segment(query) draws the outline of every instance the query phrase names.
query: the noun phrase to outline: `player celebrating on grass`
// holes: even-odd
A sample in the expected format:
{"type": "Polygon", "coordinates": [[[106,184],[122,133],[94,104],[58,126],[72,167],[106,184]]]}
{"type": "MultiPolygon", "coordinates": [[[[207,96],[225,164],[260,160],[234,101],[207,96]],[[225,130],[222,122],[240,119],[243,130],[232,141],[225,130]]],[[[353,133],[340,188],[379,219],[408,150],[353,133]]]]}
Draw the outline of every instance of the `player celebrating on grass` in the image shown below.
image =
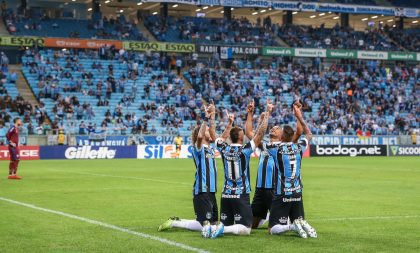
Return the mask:
{"type": "MultiPolygon", "coordinates": [[[[201,231],[203,227],[202,224],[216,224],[218,220],[218,208],[215,194],[217,190],[217,171],[214,150],[209,144],[214,140],[213,134],[215,133],[215,119],[215,109],[214,105],[210,105],[206,110],[206,116],[204,121],[201,126],[195,128],[192,135],[193,151],[193,157],[196,169],[195,180],[193,191],[193,203],[196,216],[196,220],[186,220],[175,217],[171,218],[159,227],[157,231],[162,231],[167,230],[173,227],[186,229],[196,231],[201,231]],[[209,118],[210,120],[210,130],[207,126],[209,118]]],[[[233,119],[229,121],[228,129],[230,129],[233,123],[233,119]]]]}
{"type": "Polygon", "coordinates": [[[304,210],[302,198],[301,167],[301,161],[305,150],[308,146],[312,136],[311,132],[303,118],[302,113],[298,105],[294,104],[293,108],[295,116],[302,126],[305,137],[300,140],[297,145],[292,142],[294,134],[293,129],[287,125],[283,127],[281,141],[281,145],[268,144],[264,144],[264,148],[274,159],[276,166],[278,175],[275,196],[272,202],[270,211],[269,230],[270,234],[280,234],[291,230],[295,231],[303,238],[311,237],[316,238],[318,233],[304,220],[304,210]],[[289,217],[293,224],[289,225],[288,222],[289,217]]]}
{"type": "MultiPolygon", "coordinates": [[[[251,205],[253,216],[253,221],[252,228],[261,228],[268,220],[268,216],[274,194],[275,180],[277,177],[275,165],[273,157],[269,155],[267,151],[262,150],[262,144],[258,147],[261,149],[257,173],[256,188],[253,200],[251,205]]],[[[252,119],[254,110],[254,100],[247,106],[248,113],[245,128],[245,132],[248,139],[252,139],[254,135],[252,119]]],[[[270,144],[277,145],[281,145],[281,128],[278,126],[274,126],[270,131],[269,135],[270,139],[270,144]]],[[[293,143],[297,143],[298,140],[302,132],[302,127],[298,121],[296,133],[293,138],[293,143]]],[[[300,107],[302,106],[297,100],[296,104],[300,107]]],[[[269,99],[267,103],[270,103],[269,99]]]]}
{"type": "MultiPolygon", "coordinates": [[[[244,133],[242,128],[238,127],[234,127],[230,130],[226,128],[225,133],[229,130],[231,144],[226,143],[227,136],[224,134],[216,140],[216,147],[221,153],[223,162],[225,179],[221,202],[221,214],[220,218],[221,222],[218,226],[205,226],[203,229],[203,236],[207,238],[215,238],[227,233],[238,235],[249,235],[251,231],[252,221],[252,212],[250,204],[249,193],[251,192],[249,166],[250,159],[251,155],[255,149],[260,144],[268,125],[268,118],[273,108],[272,104],[268,104],[267,111],[261,114],[260,119],[260,124],[254,138],[248,143],[244,145],[244,133]]],[[[229,115],[229,118],[233,119],[234,115],[229,115]]]]}
{"type": "Polygon", "coordinates": [[[22,178],[21,177],[17,175],[18,165],[20,160],[19,151],[19,136],[18,131],[19,133],[19,128],[22,124],[22,122],[20,118],[15,118],[13,122],[14,122],[14,124],[8,131],[6,135],[7,140],[9,144],[8,147],[10,159],[9,168],[9,174],[8,179],[14,179],[19,180],[22,178]]]}

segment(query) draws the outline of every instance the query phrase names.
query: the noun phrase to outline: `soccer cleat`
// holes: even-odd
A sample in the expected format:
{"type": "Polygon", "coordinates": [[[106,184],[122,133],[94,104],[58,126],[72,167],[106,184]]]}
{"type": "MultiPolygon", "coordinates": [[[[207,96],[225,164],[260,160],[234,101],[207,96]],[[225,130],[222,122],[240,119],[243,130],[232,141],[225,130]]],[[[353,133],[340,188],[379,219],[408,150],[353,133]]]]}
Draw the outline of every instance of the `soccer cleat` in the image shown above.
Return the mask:
{"type": "Polygon", "coordinates": [[[204,238],[210,238],[212,234],[211,228],[212,229],[209,221],[204,221],[203,223],[203,227],[201,233],[204,238]]]}
{"type": "Polygon", "coordinates": [[[306,220],[300,220],[300,222],[302,226],[302,227],[309,237],[313,238],[317,238],[317,234],[315,229],[311,226],[309,224],[306,220]]]}
{"type": "Polygon", "coordinates": [[[158,230],[159,232],[168,230],[168,229],[172,228],[172,225],[173,221],[178,220],[180,219],[177,217],[172,217],[170,218],[158,227],[158,230]]]}
{"type": "Polygon", "coordinates": [[[305,231],[302,226],[301,221],[300,219],[296,219],[296,221],[295,219],[293,223],[294,229],[292,230],[296,231],[301,238],[307,238],[308,236],[306,232],[305,231]]]}
{"type": "Polygon", "coordinates": [[[224,233],[224,224],[220,222],[216,227],[214,231],[211,234],[211,239],[214,239],[223,235],[224,233]]]}
{"type": "Polygon", "coordinates": [[[8,179],[14,180],[18,180],[22,179],[20,176],[16,175],[10,175],[9,174],[8,179]]]}

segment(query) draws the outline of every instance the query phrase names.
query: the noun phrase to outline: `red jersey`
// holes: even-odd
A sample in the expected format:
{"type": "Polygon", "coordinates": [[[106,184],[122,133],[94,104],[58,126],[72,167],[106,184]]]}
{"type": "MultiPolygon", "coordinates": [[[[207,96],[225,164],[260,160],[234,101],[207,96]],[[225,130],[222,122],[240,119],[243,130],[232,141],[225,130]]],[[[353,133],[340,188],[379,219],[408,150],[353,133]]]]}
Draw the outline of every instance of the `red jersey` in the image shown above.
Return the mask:
{"type": "Polygon", "coordinates": [[[6,135],[6,137],[10,144],[10,142],[12,142],[16,144],[16,148],[18,145],[19,139],[18,132],[18,128],[14,126],[12,126],[8,131],[6,135]]]}

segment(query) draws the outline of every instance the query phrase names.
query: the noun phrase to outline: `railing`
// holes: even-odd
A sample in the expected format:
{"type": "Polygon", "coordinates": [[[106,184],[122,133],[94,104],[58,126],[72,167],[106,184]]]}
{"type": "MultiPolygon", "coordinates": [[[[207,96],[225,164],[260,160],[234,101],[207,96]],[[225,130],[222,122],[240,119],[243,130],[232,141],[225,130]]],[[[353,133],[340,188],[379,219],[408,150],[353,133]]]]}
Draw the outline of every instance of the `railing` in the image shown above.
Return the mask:
{"type": "MultiPolygon", "coordinates": [[[[157,135],[149,134],[133,135],[104,135],[103,138],[94,138],[93,136],[85,135],[65,135],[64,144],[72,146],[82,146],[86,145],[95,146],[123,146],[144,144],[157,145],[166,145],[174,143],[175,135],[157,135]]],[[[379,135],[367,136],[345,135],[315,135],[312,140],[312,145],[411,145],[415,143],[420,144],[420,135],[413,136],[407,135],[379,135]]],[[[58,136],[57,132],[50,131],[48,135],[29,135],[25,137],[27,145],[58,145],[58,136]]],[[[184,145],[191,143],[191,136],[182,136],[184,145]]]]}

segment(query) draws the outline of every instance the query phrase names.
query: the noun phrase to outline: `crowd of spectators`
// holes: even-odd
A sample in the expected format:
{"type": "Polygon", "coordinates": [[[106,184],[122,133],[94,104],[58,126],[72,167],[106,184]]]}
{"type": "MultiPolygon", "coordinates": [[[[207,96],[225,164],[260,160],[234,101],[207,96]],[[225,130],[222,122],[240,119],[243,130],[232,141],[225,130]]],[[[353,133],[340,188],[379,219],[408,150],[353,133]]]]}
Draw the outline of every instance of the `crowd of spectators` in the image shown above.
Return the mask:
{"type": "Polygon", "coordinates": [[[157,16],[148,16],[145,21],[146,26],[158,40],[165,41],[187,42],[210,43],[236,44],[251,45],[258,45],[273,46],[277,45],[273,31],[273,27],[271,19],[268,15],[263,21],[259,17],[255,24],[244,17],[230,20],[226,19],[216,19],[193,17],[169,17],[165,20],[157,16]]]}
{"type": "Polygon", "coordinates": [[[35,16],[30,14],[30,12],[18,13],[12,10],[7,10],[3,15],[3,20],[8,30],[11,34],[20,35],[42,36],[55,37],[86,38],[96,39],[135,40],[147,40],[137,27],[136,20],[127,21],[124,15],[113,16],[87,20],[67,19],[57,19],[51,18],[46,14],[35,16]]]}
{"type": "Polygon", "coordinates": [[[367,29],[363,32],[354,30],[353,28],[347,27],[341,27],[337,24],[334,28],[325,28],[323,24],[317,28],[311,26],[293,25],[285,25],[278,27],[278,34],[289,46],[294,47],[318,48],[339,49],[377,50],[398,51],[402,50],[389,39],[383,29],[367,29]]]}
{"type": "Polygon", "coordinates": [[[277,69],[268,68],[262,69],[213,69],[196,67],[189,70],[186,76],[192,83],[196,90],[200,91],[205,99],[213,99],[221,111],[226,108],[236,113],[236,123],[242,126],[246,117],[246,106],[253,98],[256,104],[257,110],[263,110],[265,98],[271,98],[277,105],[269,125],[280,124],[288,124],[295,121],[290,106],[293,101],[299,98],[303,104],[303,110],[307,115],[309,124],[314,134],[346,134],[351,135],[362,132],[380,135],[393,134],[408,134],[420,128],[420,74],[417,67],[412,68],[400,65],[393,67],[387,67],[375,61],[362,62],[358,65],[334,65],[321,71],[316,68],[292,64],[282,65],[277,69]]]}
{"type": "Polygon", "coordinates": [[[416,52],[420,52],[420,29],[416,28],[406,29],[403,30],[395,28],[389,28],[391,29],[386,29],[388,36],[399,44],[406,49],[410,51],[416,52]]]}
{"type": "Polygon", "coordinates": [[[88,29],[90,30],[94,30],[97,32],[93,38],[106,39],[113,39],[126,40],[130,39],[135,40],[146,40],[142,33],[138,30],[137,25],[135,21],[126,21],[125,16],[121,15],[115,18],[111,16],[111,17],[107,18],[106,16],[97,20],[89,20],[88,29]]]}
{"type": "Polygon", "coordinates": [[[80,134],[88,133],[92,131],[106,131],[113,134],[144,133],[175,133],[182,130],[187,130],[189,126],[183,122],[199,119],[199,109],[202,105],[201,96],[191,89],[185,88],[181,78],[171,71],[181,59],[174,55],[147,52],[143,53],[135,53],[116,49],[110,46],[101,50],[81,52],[50,50],[46,51],[26,50],[23,60],[24,71],[30,78],[30,83],[41,100],[51,104],[51,110],[47,111],[52,121],[52,129],[64,128],[68,133],[78,128],[80,134]],[[106,107],[110,110],[98,110],[106,107]]]}
{"type": "Polygon", "coordinates": [[[21,117],[23,124],[22,129],[20,129],[22,134],[45,134],[44,128],[46,124],[45,121],[46,118],[45,111],[37,106],[34,108],[32,104],[24,100],[22,96],[18,95],[13,98],[9,93],[5,83],[16,84],[16,72],[12,71],[5,71],[4,66],[0,73],[0,145],[3,145],[5,142],[5,134],[7,130],[13,123],[14,117],[21,117]]]}

